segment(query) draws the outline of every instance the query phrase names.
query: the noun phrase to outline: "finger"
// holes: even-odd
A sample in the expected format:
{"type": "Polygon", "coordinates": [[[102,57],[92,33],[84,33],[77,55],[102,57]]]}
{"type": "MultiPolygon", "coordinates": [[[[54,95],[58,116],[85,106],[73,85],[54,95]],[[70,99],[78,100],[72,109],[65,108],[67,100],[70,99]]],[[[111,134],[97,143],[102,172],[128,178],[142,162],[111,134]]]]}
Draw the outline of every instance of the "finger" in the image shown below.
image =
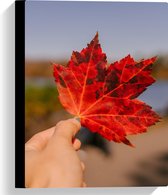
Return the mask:
{"type": "Polygon", "coordinates": [[[81,143],[79,139],[75,138],[73,142],[73,146],[75,150],[79,150],[80,146],[81,148],[81,143]]]}
{"type": "Polygon", "coordinates": [[[87,187],[86,183],[84,182],[83,181],[82,187],[87,187]]]}
{"type": "Polygon", "coordinates": [[[85,166],[83,162],[81,162],[81,166],[83,171],[85,170],[85,166]]]}
{"type": "Polygon", "coordinates": [[[67,119],[69,120],[60,121],[56,126],[55,131],[53,137],[58,138],[58,135],[60,138],[60,136],[65,138],[72,143],[72,140],[75,135],[79,130],[81,126],[79,121],[78,121],[75,119],[67,119]]]}
{"type": "Polygon", "coordinates": [[[55,130],[55,127],[53,127],[51,128],[46,130],[38,133],[34,135],[31,139],[26,142],[25,146],[25,150],[41,151],[46,145],[47,144],[49,140],[52,136],[55,130]]]}

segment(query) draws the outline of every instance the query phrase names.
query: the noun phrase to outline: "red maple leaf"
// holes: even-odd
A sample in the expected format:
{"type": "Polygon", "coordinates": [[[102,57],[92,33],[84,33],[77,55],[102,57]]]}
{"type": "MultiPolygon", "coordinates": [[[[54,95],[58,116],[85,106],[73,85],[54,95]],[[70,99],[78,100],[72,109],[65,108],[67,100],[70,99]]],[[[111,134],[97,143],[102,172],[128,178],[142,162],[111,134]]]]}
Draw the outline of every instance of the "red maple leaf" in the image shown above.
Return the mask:
{"type": "Polygon", "coordinates": [[[54,64],[54,75],[57,86],[60,101],[66,110],[80,119],[82,126],[86,127],[92,131],[98,133],[107,139],[117,142],[122,142],[128,145],[132,145],[126,137],[128,135],[141,133],[146,131],[148,126],[155,124],[155,122],[159,121],[159,117],[151,108],[143,102],[136,99],[135,98],[139,95],[150,85],[155,81],[150,75],[152,70],[152,65],[156,58],[153,58],[137,62],[129,55],[118,62],[113,63],[107,66],[106,54],[102,52],[102,50],[98,40],[98,32],[94,38],[87,47],[80,52],[75,51],[66,67],[58,64],[54,64]]]}

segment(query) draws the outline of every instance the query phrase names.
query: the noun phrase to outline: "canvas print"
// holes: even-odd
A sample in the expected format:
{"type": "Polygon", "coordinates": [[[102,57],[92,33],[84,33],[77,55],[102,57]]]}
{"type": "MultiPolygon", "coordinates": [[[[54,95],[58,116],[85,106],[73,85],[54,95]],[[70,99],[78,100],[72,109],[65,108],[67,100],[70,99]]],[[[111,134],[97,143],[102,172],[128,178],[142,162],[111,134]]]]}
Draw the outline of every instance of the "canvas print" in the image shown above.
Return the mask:
{"type": "Polygon", "coordinates": [[[168,18],[168,6],[164,3],[81,2],[33,1],[26,1],[25,6],[25,187],[32,188],[108,187],[163,186],[168,185],[168,128],[168,48],[167,41],[168,27],[165,22],[168,18]]]}

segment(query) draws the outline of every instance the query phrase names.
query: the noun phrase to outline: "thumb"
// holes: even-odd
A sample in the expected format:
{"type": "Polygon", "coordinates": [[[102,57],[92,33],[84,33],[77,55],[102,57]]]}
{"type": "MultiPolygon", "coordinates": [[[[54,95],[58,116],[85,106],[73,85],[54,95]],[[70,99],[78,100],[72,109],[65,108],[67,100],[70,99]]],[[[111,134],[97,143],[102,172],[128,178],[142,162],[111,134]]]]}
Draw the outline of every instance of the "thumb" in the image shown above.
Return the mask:
{"type": "Polygon", "coordinates": [[[72,142],[72,140],[77,132],[78,132],[81,127],[79,120],[78,122],[74,117],[73,119],[69,119],[67,120],[61,121],[58,123],[57,123],[54,134],[53,133],[53,138],[56,138],[61,137],[66,138],[71,144],[72,142]]]}

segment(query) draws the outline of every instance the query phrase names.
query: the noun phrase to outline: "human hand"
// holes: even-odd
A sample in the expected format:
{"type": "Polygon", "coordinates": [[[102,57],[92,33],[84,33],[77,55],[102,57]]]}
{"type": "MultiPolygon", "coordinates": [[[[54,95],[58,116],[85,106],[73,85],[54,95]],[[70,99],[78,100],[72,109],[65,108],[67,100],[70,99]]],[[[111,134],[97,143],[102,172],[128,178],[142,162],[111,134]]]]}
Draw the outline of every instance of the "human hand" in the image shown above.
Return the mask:
{"type": "Polygon", "coordinates": [[[76,150],[80,149],[81,143],[78,139],[74,138],[75,134],[79,131],[80,127],[80,123],[75,119],[69,119],[64,121],[60,121],[56,126],[49,129],[36,134],[25,144],[25,186],[31,188],[41,188],[74,187],[85,187],[86,185],[83,180],[83,176],[84,166],[83,162],[81,162],[78,156],[76,150]]]}

